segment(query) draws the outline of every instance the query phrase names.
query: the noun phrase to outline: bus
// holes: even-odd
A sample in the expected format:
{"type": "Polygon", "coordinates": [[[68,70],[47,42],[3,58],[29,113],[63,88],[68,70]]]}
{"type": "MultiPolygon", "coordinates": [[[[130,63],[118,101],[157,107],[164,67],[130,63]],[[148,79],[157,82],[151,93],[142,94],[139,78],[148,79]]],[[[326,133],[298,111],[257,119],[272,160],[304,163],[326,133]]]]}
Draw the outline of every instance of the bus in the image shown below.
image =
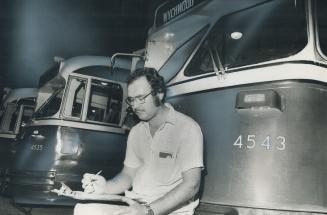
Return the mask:
{"type": "Polygon", "coordinates": [[[31,118],[34,111],[36,94],[37,92],[36,88],[19,88],[15,89],[9,89],[3,100],[1,107],[2,113],[0,117],[0,183],[1,191],[3,190],[3,186],[5,183],[5,177],[9,167],[12,161],[13,155],[15,151],[15,141],[19,133],[24,126],[31,118]]]}
{"type": "Polygon", "coordinates": [[[167,101],[180,111],[194,118],[200,125],[204,136],[205,156],[205,166],[200,193],[200,204],[195,214],[314,214],[327,213],[327,143],[327,67],[327,1],[316,0],[175,0],[166,2],[157,8],[153,25],[149,31],[145,51],[145,66],[157,69],[164,78],[168,86],[167,101]]]}
{"type": "Polygon", "coordinates": [[[129,60],[116,60],[115,72],[112,71],[110,58],[99,56],[78,56],[66,60],[60,59],[58,63],[43,74],[40,78],[37,96],[35,112],[30,123],[26,124],[24,131],[18,138],[16,152],[13,163],[8,174],[8,181],[6,191],[13,199],[16,204],[61,205],[71,205],[75,203],[73,200],[62,196],[58,196],[50,191],[61,186],[61,181],[75,189],[81,189],[81,179],[85,172],[95,173],[101,171],[105,177],[112,177],[121,170],[125,154],[126,140],[126,131],[124,121],[128,115],[127,106],[124,100],[126,96],[126,79],[131,70],[129,60]]]}

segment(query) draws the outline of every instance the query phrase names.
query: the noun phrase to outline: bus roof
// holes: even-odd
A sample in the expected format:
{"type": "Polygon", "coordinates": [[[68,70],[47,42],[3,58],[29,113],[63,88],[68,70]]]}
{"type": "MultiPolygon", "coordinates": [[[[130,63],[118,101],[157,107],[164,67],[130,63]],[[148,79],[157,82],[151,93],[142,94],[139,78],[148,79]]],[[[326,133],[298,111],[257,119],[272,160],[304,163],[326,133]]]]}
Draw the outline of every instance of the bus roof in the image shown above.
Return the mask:
{"type": "MultiPolygon", "coordinates": [[[[109,56],[76,56],[60,62],[60,67],[57,76],[59,75],[65,79],[67,80],[68,76],[73,73],[77,70],[85,67],[92,66],[104,66],[111,67],[111,61],[109,56]]],[[[129,61],[126,61],[122,59],[117,59],[115,63],[115,67],[116,67],[129,70],[131,65],[129,61]]]]}
{"type": "Polygon", "coordinates": [[[37,95],[37,88],[18,88],[14,89],[11,89],[7,95],[5,96],[3,104],[4,107],[9,103],[14,101],[26,98],[35,98],[37,95]]]}

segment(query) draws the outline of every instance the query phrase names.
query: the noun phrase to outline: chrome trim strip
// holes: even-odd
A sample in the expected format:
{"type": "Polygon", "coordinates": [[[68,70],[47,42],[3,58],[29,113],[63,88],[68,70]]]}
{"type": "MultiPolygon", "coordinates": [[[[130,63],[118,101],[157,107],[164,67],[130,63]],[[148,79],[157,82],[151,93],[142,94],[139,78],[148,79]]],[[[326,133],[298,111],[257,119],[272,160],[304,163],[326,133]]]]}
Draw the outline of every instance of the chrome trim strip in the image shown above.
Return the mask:
{"type": "Polygon", "coordinates": [[[77,122],[64,120],[56,119],[48,119],[46,120],[36,120],[26,126],[26,127],[37,126],[46,126],[50,125],[59,126],[65,126],[69,127],[76,128],[91,130],[99,131],[110,132],[122,134],[126,133],[125,132],[125,130],[119,127],[114,127],[106,126],[95,124],[88,123],[82,122],[77,122]]]}
{"type": "Polygon", "coordinates": [[[0,138],[6,138],[13,139],[17,136],[14,134],[10,134],[0,133],[0,138]]]}
{"type": "Polygon", "coordinates": [[[327,73],[326,68],[317,65],[309,64],[295,64],[290,63],[288,64],[282,64],[271,66],[266,67],[262,67],[230,73],[226,74],[224,79],[216,76],[217,75],[206,76],[202,78],[192,80],[184,82],[178,83],[169,87],[168,86],[168,90],[167,97],[171,97],[184,94],[213,89],[216,89],[242,85],[259,83],[273,81],[277,81],[294,79],[305,80],[311,80],[323,82],[327,83],[327,73]]]}

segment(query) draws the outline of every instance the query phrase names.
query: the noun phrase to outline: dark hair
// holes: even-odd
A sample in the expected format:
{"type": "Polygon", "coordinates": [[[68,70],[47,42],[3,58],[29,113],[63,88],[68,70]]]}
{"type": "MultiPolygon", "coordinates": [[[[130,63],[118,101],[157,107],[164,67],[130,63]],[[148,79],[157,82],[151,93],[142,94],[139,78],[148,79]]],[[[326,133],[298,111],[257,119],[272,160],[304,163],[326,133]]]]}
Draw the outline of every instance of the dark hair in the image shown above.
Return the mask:
{"type": "Polygon", "coordinates": [[[166,86],[164,80],[164,78],[153,68],[141,68],[136,70],[128,77],[127,83],[128,85],[132,83],[134,81],[141,77],[146,77],[146,78],[150,85],[153,91],[153,94],[151,94],[155,96],[159,93],[163,93],[164,94],[163,98],[161,102],[163,103],[165,101],[166,91],[166,86]]]}

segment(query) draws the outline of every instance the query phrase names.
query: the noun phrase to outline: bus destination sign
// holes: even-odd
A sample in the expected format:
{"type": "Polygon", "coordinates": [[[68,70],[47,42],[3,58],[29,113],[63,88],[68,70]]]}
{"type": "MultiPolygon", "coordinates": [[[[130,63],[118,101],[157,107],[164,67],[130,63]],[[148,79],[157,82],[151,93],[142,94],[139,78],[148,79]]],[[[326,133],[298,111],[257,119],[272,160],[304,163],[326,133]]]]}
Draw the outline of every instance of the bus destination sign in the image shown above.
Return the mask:
{"type": "Polygon", "coordinates": [[[171,0],[157,9],[155,23],[156,27],[159,27],[174,19],[175,18],[189,10],[199,4],[203,2],[205,0],[171,0]]]}

